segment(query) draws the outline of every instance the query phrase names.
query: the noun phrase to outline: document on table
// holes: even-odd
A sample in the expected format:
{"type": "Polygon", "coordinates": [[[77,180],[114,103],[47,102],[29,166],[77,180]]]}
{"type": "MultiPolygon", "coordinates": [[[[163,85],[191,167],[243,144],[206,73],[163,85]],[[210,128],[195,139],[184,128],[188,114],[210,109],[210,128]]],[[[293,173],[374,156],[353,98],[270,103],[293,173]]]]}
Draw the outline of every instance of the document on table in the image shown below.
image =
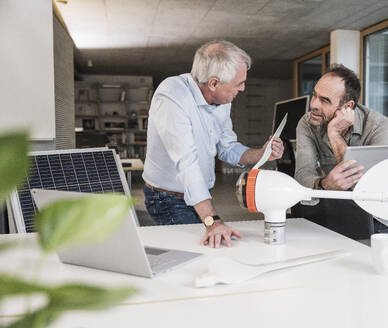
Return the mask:
{"type": "Polygon", "coordinates": [[[286,113],[279,126],[269,142],[266,147],[264,153],[258,163],[256,163],[254,167],[251,169],[257,169],[261,167],[264,163],[266,163],[270,156],[272,151],[272,142],[275,137],[279,137],[287,121],[287,119],[288,113],[286,113]]]}

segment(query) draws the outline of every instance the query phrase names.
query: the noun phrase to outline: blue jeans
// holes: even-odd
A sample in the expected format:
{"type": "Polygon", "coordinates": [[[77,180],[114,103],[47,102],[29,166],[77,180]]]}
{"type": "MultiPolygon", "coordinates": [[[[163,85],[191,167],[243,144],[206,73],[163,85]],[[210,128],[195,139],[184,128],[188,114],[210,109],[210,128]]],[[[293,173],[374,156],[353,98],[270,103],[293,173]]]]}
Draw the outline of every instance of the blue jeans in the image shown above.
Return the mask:
{"type": "Polygon", "coordinates": [[[154,220],[156,225],[190,224],[202,222],[193,207],[186,204],[183,198],[179,197],[176,195],[158,191],[155,191],[144,185],[145,204],[148,212],[154,220]]]}

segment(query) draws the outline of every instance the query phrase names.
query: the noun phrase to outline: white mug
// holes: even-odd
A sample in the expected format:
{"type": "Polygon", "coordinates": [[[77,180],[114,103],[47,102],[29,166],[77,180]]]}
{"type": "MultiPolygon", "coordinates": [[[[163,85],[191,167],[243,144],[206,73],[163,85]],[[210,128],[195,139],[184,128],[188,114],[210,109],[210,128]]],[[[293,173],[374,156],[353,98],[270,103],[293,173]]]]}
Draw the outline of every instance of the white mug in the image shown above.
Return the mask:
{"type": "Polygon", "coordinates": [[[388,233],[379,233],[371,235],[371,250],[373,263],[376,270],[379,274],[388,275],[388,233]]]}

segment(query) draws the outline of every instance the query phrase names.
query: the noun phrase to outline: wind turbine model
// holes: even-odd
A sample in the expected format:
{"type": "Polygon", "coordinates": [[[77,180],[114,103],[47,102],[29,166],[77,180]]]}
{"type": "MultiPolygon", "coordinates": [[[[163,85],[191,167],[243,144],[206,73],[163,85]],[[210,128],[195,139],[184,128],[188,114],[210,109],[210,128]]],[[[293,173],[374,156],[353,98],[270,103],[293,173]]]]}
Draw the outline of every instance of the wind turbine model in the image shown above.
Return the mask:
{"type": "Polygon", "coordinates": [[[281,244],[285,242],[285,232],[286,210],[300,201],[315,198],[348,199],[352,199],[362,208],[366,211],[377,217],[380,221],[388,226],[388,159],[375,165],[365,173],[355,187],[353,191],[342,191],[318,190],[307,188],[301,185],[288,175],[277,171],[267,170],[253,169],[249,172],[243,172],[240,176],[236,184],[236,191],[237,197],[241,206],[247,208],[251,212],[257,212],[261,211],[265,216],[264,229],[264,242],[270,244],[281,244]]]}

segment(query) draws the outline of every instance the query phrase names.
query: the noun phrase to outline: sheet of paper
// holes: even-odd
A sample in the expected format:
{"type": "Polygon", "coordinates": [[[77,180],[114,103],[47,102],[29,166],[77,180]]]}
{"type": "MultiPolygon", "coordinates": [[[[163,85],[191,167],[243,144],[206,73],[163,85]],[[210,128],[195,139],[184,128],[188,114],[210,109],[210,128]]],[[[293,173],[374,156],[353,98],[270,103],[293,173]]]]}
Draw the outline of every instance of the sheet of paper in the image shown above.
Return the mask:
{"type": "Polygon", "coordinates": [[[270,141],[267,145],[263,155],[259,161],[258,164],[257,162],[253,168],[253,169],[257,169],[261,167],[264,163],[266,163],[270,156],[272,151],[272,142],[274,138],[275,137],[279,137],[287,121],[287,119],[288,113],[286,113],[279,126],[276,131],[272,137],[270,141]]]}

